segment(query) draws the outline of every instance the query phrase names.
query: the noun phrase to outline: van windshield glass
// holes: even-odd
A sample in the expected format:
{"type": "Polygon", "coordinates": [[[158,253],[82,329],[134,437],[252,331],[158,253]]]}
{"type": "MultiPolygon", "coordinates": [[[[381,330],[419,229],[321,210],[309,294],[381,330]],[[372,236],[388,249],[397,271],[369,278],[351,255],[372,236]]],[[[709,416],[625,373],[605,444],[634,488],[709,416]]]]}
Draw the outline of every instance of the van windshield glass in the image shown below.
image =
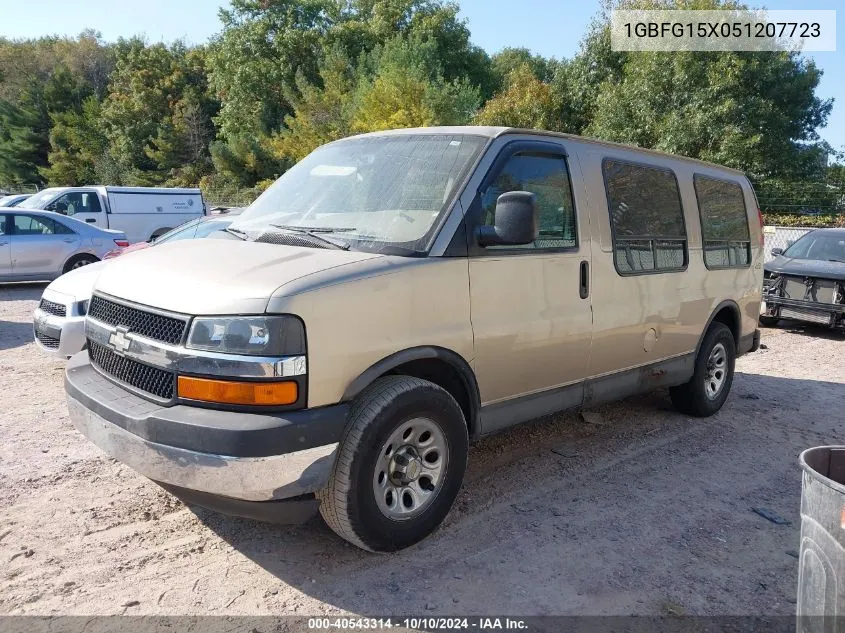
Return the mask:
{"type": "Polygon", "coordinates": [[[54,190],[43,190],[21,202],[18,206],[22,208],[41,209],[53,199],[57,196],[57,192],[54,190]]]}
{"type": "Polygon", "coordinates": [[[810,232],[798,240],[784,252],[784,256],[791,258],[800,259],[845,262],[845,235],[841,232],[826,232],[822,230],[810,232]]]}
{"type": "Polygon", "coordinates": [[[312,232],[351,249],[375,252],[413,253],[425,251],[439,220],[486,141],[485,137],[469,135],[426,134],[401,134],[348,139],[320,147],[289,170],[257,199],[230,227],[258,240],[266,232],[285,231],[312,232]]]}

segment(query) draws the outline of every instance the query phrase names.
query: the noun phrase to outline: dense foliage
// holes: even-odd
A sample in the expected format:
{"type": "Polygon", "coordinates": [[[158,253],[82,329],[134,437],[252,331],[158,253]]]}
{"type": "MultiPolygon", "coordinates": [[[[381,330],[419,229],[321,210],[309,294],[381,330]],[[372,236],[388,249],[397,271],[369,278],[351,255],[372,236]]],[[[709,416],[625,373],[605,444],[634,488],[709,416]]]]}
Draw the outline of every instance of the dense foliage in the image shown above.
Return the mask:
{"type": "MultiPolygon", "coordinates": [[[[771,183],[821,177],[831,150],[815,133],[826,121],[833,104],[814,95],[821,75],[811,60],[789,53],[621,53],[610,51],[608,8],[615,5],[696,8],[735,6],[728,0],[609,0],[586,34],[577,53],[570,59],[546,59],[522,48],[507,48],[491,56],[473,44],[466,24],[458,18],[458,5],[440,0],[233,0],[220,14],[222,31],[205,46],[150,44],[137,37],[108,44],[91,30],[75,38],[46,37],[35,40],[0,40],[0,185],[105,183],[135,185],[201,185],[233,191],[261,187],[320,144],[353,133],[399,127],[474,123],[551,129],[650,147],[729,165],[771,183]]],[[[841,197],[823,189],[825,211],[841,205],[841,197]]]]}

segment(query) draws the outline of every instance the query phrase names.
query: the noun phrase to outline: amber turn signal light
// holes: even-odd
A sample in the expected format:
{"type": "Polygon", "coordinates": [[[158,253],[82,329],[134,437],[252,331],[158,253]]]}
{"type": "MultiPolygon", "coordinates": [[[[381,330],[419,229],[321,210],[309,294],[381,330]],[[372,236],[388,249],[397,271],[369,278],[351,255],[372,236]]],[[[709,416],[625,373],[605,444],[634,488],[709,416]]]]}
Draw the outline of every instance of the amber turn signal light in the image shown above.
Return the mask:
{"type": "Polygon", "coordinates": [[[210,402],[241,405],[287,405],[295,403],[298,398],[298,384],[293,381],[269,382],[240,382],[200,378],[184,376],[179,376],[177,382],[178,397],[182,398],[210,402]]]}

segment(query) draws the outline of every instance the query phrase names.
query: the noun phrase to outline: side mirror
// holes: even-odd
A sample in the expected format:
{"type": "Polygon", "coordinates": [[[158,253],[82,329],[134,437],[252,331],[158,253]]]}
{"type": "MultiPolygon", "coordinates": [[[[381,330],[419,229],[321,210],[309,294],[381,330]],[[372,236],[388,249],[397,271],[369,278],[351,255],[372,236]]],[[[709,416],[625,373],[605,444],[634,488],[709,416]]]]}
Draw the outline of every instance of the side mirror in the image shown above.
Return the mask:
{"type": "Polygon", "coordinates": [[[537,239],[539,232],[539,211],[537,206],[535,193],[523,191],[511,191],[499,196],[496,203],[495,212],[494,226],[482,226],[477,228],[476,235],[479,245],[483,246],[498,245],[524,245],[532,243],[537,239]]]}
{"type": "Polygon", "coordinates": [[[784,251],[784,249],[780,248],[775,248],[771,249],[771,255],[776,256],[782,255],[784,251]]]}

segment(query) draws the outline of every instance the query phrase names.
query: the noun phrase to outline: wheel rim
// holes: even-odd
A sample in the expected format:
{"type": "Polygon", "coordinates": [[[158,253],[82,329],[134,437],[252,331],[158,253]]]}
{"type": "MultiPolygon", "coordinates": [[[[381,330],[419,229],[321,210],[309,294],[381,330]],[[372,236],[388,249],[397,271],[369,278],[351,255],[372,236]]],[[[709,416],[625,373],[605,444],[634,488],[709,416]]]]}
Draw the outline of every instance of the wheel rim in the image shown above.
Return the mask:
{"type": "Polygon", "coordinates": [[[416,418],[403,423],[396,428],[382,446],[373,472],[373,488],[377,505],[384,516],[397,521],[408,520],[424,512],[433,502],[443,484],[449,457],[445,436],[437,423],[425,418],[416,418]]]}
{"type": "Polygon", "coordinates": [[[73,263],[71,267],[71,270],[80,268],[91,263],[89,260],[85,259],[80,259],[73,263]]]}
{"type": "Polygon", "coordinates": [[[721,392],[726,380],[728,368],[726,347],[721,343],[717,343],[711,351],[707,363],[707,369],[705,379],[705,390],[706,394],[711,400],[716,398],[721,392]]]}

